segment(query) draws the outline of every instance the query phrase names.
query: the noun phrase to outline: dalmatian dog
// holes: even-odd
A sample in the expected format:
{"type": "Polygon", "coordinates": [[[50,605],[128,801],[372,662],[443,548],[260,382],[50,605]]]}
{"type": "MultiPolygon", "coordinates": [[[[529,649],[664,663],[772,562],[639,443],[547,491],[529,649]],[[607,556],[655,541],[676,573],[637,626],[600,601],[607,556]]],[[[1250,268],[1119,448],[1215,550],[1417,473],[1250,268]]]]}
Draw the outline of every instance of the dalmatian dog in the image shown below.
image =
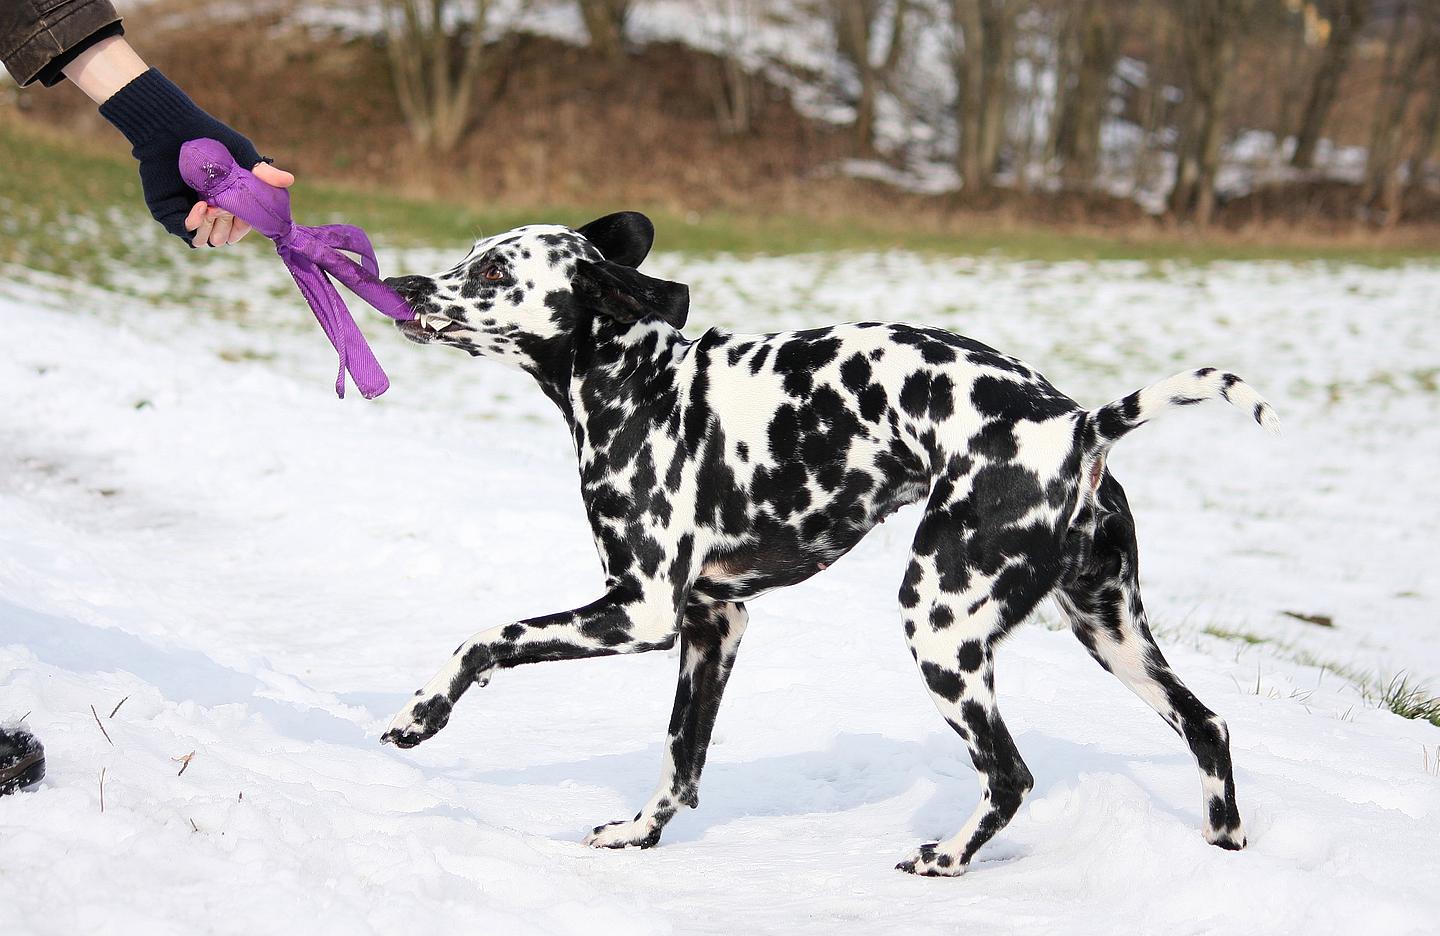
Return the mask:
{"type": "Polygon", "coordinates": [[[638,272],[655,234],[648,218],[626,211],[578,227],[530,225],[479,241],[446,273],[387,279],[418,314],[398,328],[416,343],[445,345],[523,368],[560,410],[572,433],[586,510],[606,576],[606,593],[582,607],[495,626],[470,636],[392,721],[382,740],[409,749],[441,731],[464,692],[518,665],[681,647],[680,670],[659,785],[634,817],[595,827],[584,843],[604,848],[652,847],[680,806],[695,807],[708,742],[747,621],[746,601],[824,571],[903,504],[925,503],[898,598],[906,637],[933,703],[968,748],[982,789],[979,804],[954,837],[918,847],[896,867],[920,875],[955,876],[1012,817],[1034,782],[995,704],[994,662],[997,646],[1045,597],[1054,594],[1088,653],[1159,713],[1188,744],[1201,775],[1205,840],[1224,849],[1242,849],[1246,840],[1236,803],[1226,723],[1184,687],[1152,637],[1140,597],[1135,530],[1124,492],[1104,463],[1113,443],[1169,408],[1219,398],[1244,408],[1263,428],[1279,429],[1272,407],[1235,375],[1208,368],[1179,374],[1097,409],[1084,409],[1026,364],[974,340],[934,327],[866,322],[776,334],[738,335],[711,328],[694,339],[684,335],[689,289],[638,272]]]}

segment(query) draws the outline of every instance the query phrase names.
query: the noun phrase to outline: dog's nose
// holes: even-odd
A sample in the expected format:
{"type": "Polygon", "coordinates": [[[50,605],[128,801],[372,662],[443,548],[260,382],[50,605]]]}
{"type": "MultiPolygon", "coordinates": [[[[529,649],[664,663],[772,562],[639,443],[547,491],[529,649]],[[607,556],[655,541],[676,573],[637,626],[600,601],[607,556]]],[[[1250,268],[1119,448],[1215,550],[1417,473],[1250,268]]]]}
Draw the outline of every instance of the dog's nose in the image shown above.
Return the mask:
{"type": "Polygon", "coordinates": [[[383,283],[407,301],[422,297],[433,288],[433,283],[428,277],[417,275],[409,275],[405,276],[384,278],[383,283]]]}

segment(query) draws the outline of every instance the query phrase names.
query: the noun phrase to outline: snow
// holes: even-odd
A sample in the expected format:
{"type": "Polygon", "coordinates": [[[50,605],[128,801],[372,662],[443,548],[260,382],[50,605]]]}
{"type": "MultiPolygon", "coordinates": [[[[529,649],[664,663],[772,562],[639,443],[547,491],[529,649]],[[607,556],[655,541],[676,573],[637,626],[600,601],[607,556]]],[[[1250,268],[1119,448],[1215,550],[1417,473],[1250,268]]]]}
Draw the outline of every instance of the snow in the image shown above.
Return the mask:
{"type": "MultiPolygon", "coordinates": [[[[1352,682],[1305,659],[1372,673],[1440,677],[1433,467],[1440,436],[1433,308],[1437,265],[1038,263],[871,253],[745,259],[656,256],[653,269],[693,284],[692,328],[774,329],[874,317],[945,324],[1030,360],[1077,399],[1096,405],[1192,364],[1239,371],[1279,408],[1287,433],[1277,440],[1219,404],[1178,413],[1127,439],[1110,458],[1137,514],[1151,620],[1177,671],[1229,723],[1248,850],[1230,854],[1203,843],[1196,769],[1166,725],[1090,661],[1049,607],[1001,649],[997,692],[1037,788],[963,879],[919,881],[891,869],[911,847],[955,830],[978,795],[964,748],[933,711],[905,649],[894,599],[916,515],[904,510],[823,576],[759,600],[716,729],[698,811],[683,811],[654,851],[591,852],[577,843],[591,825],[631,814],[654,785],[678,661],[664,653],[522,668],[467,696],[444,733],[410,753],[377,744],[382,725],[460,640],[484,626],[587,602],[602,585],[560,419],[523,375],[436,348],[413,348],[373,315],[363,323],[395,385],[380,401],[333,400],[331,349],[261,248],[196,259],[211,279],[199,308],[182,307],[141,270],[108,292],[14,268],[0,270],[0,399],[0,719],[22,716],[47,745],[50,775],[35,791],[0,798],[0,932],[22,934],[476,931],[551,933],[1113,932],[1431,933],[1440,903],[1440,729],[1373,706],[1352,682]],[[1333,616],[1333,630],[1284,617],[1285,610],[1333,616]],[[1208,635],[1206,629],[1251,633],[1255,645],[1208,635]]],[[[438,270],[459,252],[384,252],[390,272],[438,270]]]]}

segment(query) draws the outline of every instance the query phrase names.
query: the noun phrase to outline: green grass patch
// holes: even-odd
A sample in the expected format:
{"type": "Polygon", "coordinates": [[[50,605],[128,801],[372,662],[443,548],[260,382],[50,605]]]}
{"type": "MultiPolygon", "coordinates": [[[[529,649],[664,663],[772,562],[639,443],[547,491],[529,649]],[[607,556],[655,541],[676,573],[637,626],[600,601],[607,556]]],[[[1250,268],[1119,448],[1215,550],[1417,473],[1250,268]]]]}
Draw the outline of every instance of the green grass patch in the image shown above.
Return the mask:
{"type": "MultiPolygon", "coordinates": [[[[1001,225],[979,216],[958,216],[946,222],[909,219],[901,213],[823,219],[760,210],[745,214],[721,212],[684,216],[638,204],[656,220],[658,249],[704,254],[790,254],[826,251],[899,249],[953,256],[997,255],[1029,260],[1126,260],[1205,262],[1224,260],[1331,260],[1391,266],[1414,258],[1440,258],[1436,248],[1359,246],[1352,243],[1312,246],[1255,244],[1224,237],[1188,239],[1153,230],[1111,235],[1075,233],[1042,226],[1001,225]]],[[[9,120],[0,122],[0,258],[61,275],[98,280],[92,261],[105,259],[152,268],[181,263],[179,250],[154,250],[166,238],[135,234],[135,227],[152,224],[144,216],[136,171],[118,141],[113,154],[97,152],[9,120]]],[[[374,238],[396,245],[459,245],[522,223],[553,222],[576,224],[621,206],[610,204],[508,206],[479,210],[448,202],[401,198],[391,194],[304,180],[293,195],[297,217],[310,224],[345,221],[363,226],[374,238]]]]}
{"type": "Polygon", "coordinates": [[[1306,613],[1286,610],[1282,610],[1280,613],[1285,616],[1306,623],[1325,628],[1333,628],[1335,625],[1332,617],[1328,615],[1306,613]]]}
{"type": "MultiPolygon", "coordinates": [[[[1200,628],[1201,633],[1216,638],[1241,644],[1243,653],[1246,646],[1266,645],[1268,652],[1303,666],[1313,667],[1338,676],[1352,685],[1367,704],[1386,709],[1404,718],[1423,720],[1440,727],[1440,697],[1430,692],[1425,683],[1413,681],[1408,675],[1402,672],[1386,680],[1381,674],[1321,658],[1292,644],[1243,631],[1210,624],[1200,628]]],[[[1253,693],[1262,694],[1261,675],[1258,668],[1253,693]]],[[[1291,698],[1308,698],[1309,693],[1291,693],[1291,698]]],[[[1152,625],[1152,631],[1159,633],[1159,629],[1152,625]]]]}
{"type": "Polygon", "coordinates": [[[1228,629],[1215,625],[1207,625],[1201,629],[1207,635],[1225,640],[1242,642],[1251,645],[1263,644],[1270,642],[1268,638],[1248,632],[1228,629]]]}
{"type": "Polygon", "coordinates": [[[1395,676],[1375,694],[1375,699],[1380,705],[1405,718],[1423,720],[1440,727],[1440,698],[1430,693],[1424,685],[1412,683],[1406,674],[1402,673],[1395,676]]]}

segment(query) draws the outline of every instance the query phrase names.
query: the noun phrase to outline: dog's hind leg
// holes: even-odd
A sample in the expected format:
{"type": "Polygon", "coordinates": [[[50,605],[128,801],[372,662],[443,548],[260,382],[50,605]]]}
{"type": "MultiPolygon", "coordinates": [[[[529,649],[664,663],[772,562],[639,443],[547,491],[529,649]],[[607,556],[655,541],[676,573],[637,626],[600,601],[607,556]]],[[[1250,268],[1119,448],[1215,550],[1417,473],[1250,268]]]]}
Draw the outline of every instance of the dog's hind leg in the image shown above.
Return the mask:
{"type": "Polygon", "coordinates": [[[896,866],[902,871],[929,876],[961,875],[979,848],[1011,820],[1034,781],[997,709],[994,692],[994,649],[1000,638],[1025,618],[1054,585],[1059,576],[1059,545],[1053,517],[1044,517],[1033,496],[1024,496],[1024,478],[987,476],[982,468],[966,501],[949,499],[953,484],[940,481],[922,520],[900,597],[907,638],[935,706],[968,747],[981,787],[981,800],[963,827],[948,840],[922,845],[896,866]],[[969,508],[976,502],[986,507],[982,514],[969,508]]]}
{"type": "Polygon", "coordinates": [[[747,621],[747,612],[741,603],[704,600],[691,596],[681,628],[681,664],[673,710],[669,724],[660,782],[654,793],[632,820],[619,820],[595,827],[583,843],[595,847],[621,848],[630,846],[649,847],[658,844],[663,828],[680,806],[698,806],[698,787],[718,709],[747,621]]]}
{"type": "Polygon", "coordinates": [[[1208,842],[1229,850],[1244,848],[1246,839],[1236,803],[1227,726],[1223,720],[1200,702],[1171,669],[1148,628],[1138,583],[1138,555],[1133,523],[1122,487],[1107,474],[1099,489],[1098,517],[1086,564],[1058,593],[1060,604],[1069,618],[1073,631],[1096,660],[1164,718],[1186,741],[1200,768],[1203,794],[1204,836],[1208,842]]]}
{"type": "Polygon", "coordinates": [[[575,610],[528,619],[479,632],[458,647],[448,662],[393,719],[381,740],[406,748],[415,746],[441,730],[448,721],[453,706],[471,685],[486,686],[495,670],[530,663],[642,652],[673,647],[679,616],[673,604],[669,582],[649,592],[657,596],[648,601],[637,591],[616,589],[595,602],[575,610]]]}

